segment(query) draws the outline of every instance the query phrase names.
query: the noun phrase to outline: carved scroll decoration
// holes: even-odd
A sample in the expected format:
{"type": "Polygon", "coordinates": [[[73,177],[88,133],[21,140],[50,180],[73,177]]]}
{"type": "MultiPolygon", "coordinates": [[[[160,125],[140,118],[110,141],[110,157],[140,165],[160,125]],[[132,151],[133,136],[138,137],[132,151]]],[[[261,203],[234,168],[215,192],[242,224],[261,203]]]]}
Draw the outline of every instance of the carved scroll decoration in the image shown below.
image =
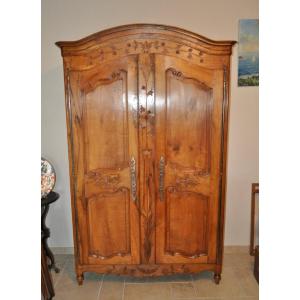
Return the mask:
{"type": "Polygon", "coordinates": [[[196,186],[198,183],[198,181],[193,177],[189,174],[185,174],[184,176],[180,177],[178,176],[176,179],[176,187],[180,189],[183,188],[190,188],[196,186]]]}
{"type": "Polygon", "coordinates": [[[118,253],[118,252],[110,254],[111,255],[105,256],[101,255],[100,252],[101,251],[95,250],[89,252],[89,256],[91,256],[95,258],[98,258],[103,260],[105,259],[109,259],[115,257],[115,256],[124,257],[127,255],[129,255],[129,253],[122,252],[118,253]]]}
{"type": "Polygon", "coordinates": [[[151,274],[155,272],[159,269],[159,266],[149,266],[143,265],[145,266],[137,266],[137,269],[141,272],[145,274],[151,274]]]}
{"type": "Polygon", "coordinates": [[[90,91],[94,90],[97,86],[102,85],[109,84],[115,81],[122,80],[124,80],[125,79],[127,75],[127,71],[122,69],[110,73],[112,74],[106,78],[99,78],[99,76],[97,73],[90,77],[85,82],[81,87],[82,92],[86,94],[87,93],[90,91]]]}
{"type": "Polygon", "coordinates": [[[197,254],[190,254],[183,251],[177,250],[173,251],[166,251],[166,253],[172,256],[176,256],[177,255],[187,258],[191,259],[195,259],[200,257],[203,256],[207,256],[207,253],[202,252],[198,251],[197,252],[196,250],[197,254]]]}
{"type": "Polygon", "coordinates": [[[181,168],[174,164],[170,163],[170,167],[176,170],[176,172],[173,172],[179,175],[176,175],[175,182],[175,188],[179,190],[188,188],[192,188],[200,184],[200,177],[204,177],[209,175],[209,173],[206,169],[197,171],[187,171],[181,170],[181,168]]]}
{"type": "Polygon", "coordinates": [[[121,180],[119,174],[105,174],[99,171],[89,171],[87,175],[88,179],[90,179],[94,180],[96,184],[103,188],[108,189],[116,189],[121,180]]]}
{"type": "Polygon", "coordinates": [[[208,85],[203,82],[191,77],[186,77],[182,72],[177,70],[173,68],[170,68],[165,71],[167,72],[171,72],[171,73],[176,79],[181,80],[186,80],[191,81],[196,84],[200,86],[201,86],[201,88],[207,91],[212,90],[212,88],[208,86],[208,85]]]}

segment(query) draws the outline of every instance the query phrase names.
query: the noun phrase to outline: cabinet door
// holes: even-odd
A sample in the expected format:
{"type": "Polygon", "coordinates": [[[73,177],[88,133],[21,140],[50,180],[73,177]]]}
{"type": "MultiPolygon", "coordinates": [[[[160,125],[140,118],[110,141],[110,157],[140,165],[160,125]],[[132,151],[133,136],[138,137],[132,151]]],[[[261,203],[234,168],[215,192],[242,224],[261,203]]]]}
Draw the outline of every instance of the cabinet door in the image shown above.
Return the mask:
{"type": "Polygon", "coordinates": [[[72,101],[71,105],[73,130],[71,137],[71,149],[73,146],[74,174],[73,185],[74,189],[75,209],[74,215],[80,260],[82,264],[134,264],[139,263],[139,219],[135,203],[138,187],[135,181],[138,176],[138,150],[137,127],[137,64],[135,55],[106,63],[91,69],[71,74],[71,89],[72,101]]]}
{"type": "Polygon", "coordinates": [[[156,207],[156,259],[158,263],[216,263],[219,187],[221,136],[222,126],[223,70],[209,70],[182,60],[157,54],[155,79],[156,87],[156,188],[157,192],[156,207]]]}

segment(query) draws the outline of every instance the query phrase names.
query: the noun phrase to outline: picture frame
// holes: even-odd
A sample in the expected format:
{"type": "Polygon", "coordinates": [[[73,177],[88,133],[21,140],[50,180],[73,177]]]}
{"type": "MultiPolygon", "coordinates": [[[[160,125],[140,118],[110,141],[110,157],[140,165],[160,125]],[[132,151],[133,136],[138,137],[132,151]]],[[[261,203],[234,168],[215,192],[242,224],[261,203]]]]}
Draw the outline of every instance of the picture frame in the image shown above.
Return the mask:
{"type": "Polygon", "coordinates": [[[239,21],[238,56],[238,87],[253,86],[259,86],[259,19],[244,19],[239,21]]]}

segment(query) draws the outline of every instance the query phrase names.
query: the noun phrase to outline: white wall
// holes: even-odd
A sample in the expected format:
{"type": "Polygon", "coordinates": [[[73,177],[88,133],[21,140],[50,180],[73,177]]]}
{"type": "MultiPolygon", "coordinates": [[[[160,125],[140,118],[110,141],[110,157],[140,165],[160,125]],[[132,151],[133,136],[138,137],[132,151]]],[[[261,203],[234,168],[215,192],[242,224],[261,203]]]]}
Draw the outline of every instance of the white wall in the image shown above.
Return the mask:
{"type": "MultiPolygon", "coordinates": [[[[51,207],[47,221],[51,229],[50,247],[68,247],[73,246],[68,171],[67,143],[65,119],[63,76],[62,60],[59,49],[53,44],[58,40],[75,40],[109,27],[132,23],[155,23],[175,26],[190,30],[213,39],[238,40],[238,20],[245,18],[258,18],[258,0],[147,0],[110,0],[106,1],[94,0],[43,0],[42,5],[42,155],[47,158],[54,164],[57,174],[57,182],[55,190],[61,194],[60,199],[51,207]]],[[[234,47],[232,63],[231,104],[229,130],[229,150],[225,245],[249,245],[250,217],[250,183],[258,181],[258,87],[237,87],[237,46],[234,47]]]]}

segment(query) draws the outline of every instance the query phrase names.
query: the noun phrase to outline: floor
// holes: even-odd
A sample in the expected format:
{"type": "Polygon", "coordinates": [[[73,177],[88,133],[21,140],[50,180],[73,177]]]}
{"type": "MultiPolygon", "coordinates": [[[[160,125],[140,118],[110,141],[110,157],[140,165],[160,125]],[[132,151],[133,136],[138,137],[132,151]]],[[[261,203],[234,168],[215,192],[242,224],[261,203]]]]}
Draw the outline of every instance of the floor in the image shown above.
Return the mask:
{"type": "Polygon", "coordinates": [[[222,278],[220,284],[216,285],[212,280],[212,273],[206,272],[194,275],[177,275],[154,278],[141,279],[123,276],[101,275],[86,273],[84,282],[82,286],[78,286],[75,277],[73,263],[74,265],[74,259],[72,255],[56,255],[56,262],[61,271],[57,274],[52,272],[56,297],[55,295],[54,300],[137,300],[195,300],[199,299],[216,300],[258,300],[258,285],[253,275],[253,257],[246,253],[228,253],[224,255],[224,264],[222,278]]]}

